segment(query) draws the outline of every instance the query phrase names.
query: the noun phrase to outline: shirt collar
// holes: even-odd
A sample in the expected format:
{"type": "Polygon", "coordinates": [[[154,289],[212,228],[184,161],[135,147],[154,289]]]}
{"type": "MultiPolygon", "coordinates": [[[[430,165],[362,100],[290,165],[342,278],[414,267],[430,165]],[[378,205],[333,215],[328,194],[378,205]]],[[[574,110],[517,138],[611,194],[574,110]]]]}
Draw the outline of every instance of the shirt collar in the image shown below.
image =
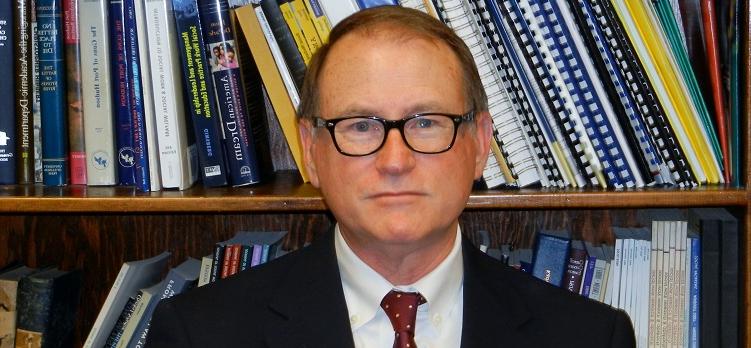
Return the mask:
{"type": "Polygon", "coordinates": [[[461,231],[458,226],[453,247],[447,256],[436,268],[413,284],[402,286],[394,286],[364,262],[353,252],[344,239],[337,224],[335,228],[335,249],[346,302],[350,318],[357,317],[352,326],[353,330],[373,319],[380,308],[380,303],[384,295],[393,289],[412,292],[418,291],[427,299],[427,306],[420,306],[417,310],[446,314],[450,311],[460,291],[463,280],[463,263],[461,243],[461,231]]]}

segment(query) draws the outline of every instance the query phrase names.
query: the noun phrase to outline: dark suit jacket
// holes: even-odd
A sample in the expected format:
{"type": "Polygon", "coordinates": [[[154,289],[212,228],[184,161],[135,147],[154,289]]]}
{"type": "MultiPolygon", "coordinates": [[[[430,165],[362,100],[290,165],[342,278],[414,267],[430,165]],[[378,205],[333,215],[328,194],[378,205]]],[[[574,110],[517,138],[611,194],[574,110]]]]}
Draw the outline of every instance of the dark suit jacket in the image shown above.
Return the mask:
{"type": "MultiPolygon", "coordinates": [[[[224,280],[163,301],[156,310],[147,339],[147,347],[354,347],[353,341],[333,243],[333,233],[329,232],[326,237],[299,251],[224,280]]],[[[465,272],[462,347],[635,347],[635,338],[629,319],[625,313],[550,285],[502,264],[479,251],[468,240],[463,241],[463,251],[465,272]]]]}

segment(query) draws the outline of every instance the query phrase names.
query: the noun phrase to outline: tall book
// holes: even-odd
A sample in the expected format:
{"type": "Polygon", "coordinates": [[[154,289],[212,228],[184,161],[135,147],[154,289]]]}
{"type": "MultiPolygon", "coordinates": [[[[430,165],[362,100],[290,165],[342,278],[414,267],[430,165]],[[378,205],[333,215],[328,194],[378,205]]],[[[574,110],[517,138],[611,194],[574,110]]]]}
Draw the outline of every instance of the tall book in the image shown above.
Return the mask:
{"type": "MultiPolygon", "coordinates": [[[[129,0],[124,0],[125,16],[124,27],[126,42],[125,51],[129,66],[127,77],[130,82],[129,94],[131,122],[133,133],[133,150],[135,158],[135,187],[141,191],[149,191],[154,190],[151,170],[152,162],[158,160],[158,156],[150,156],[149,128],[153,131],[153,103],[151,102],[150,81],[143,77],[149,73],[148,60],[140,58],[147,53],[144,45],[143,34],[139,30],[138,22],[143,20],[141,13],[143,1],[129,0]],[[150,122],[152,127],[148,127],[150,122]]],[[[158,174],[155,180],[159,181],[158,174]]]]}
{"type": "MultiPolygon", "coordinates": [[[[17,140],[16,131],[15,96],[13,90],[13,83],[8,83],[0,88],[0,105],[11,106],[9,111],[0,116],[0,184],[16,184],[16,174],[17,140]]],[[[5,0],[0,5],[0,30],[6,34],[0,35],[0,76],[15,76],[13,63],[15,55],[15,50],[12,33],[14,29],[14,2],[5,0]]]]}
{"type": "Polygon", "coordinates": [[[149,55],[151,66],[151,80],[154,97],[158,144],[160,172],[163,187],[182,190],[190,187],[196,182],[198,171],[198,155],[190,119],[185,117],[185,103],[184,94],[181,88],[182,82],[177,42],[178,37],[175,31],[175,23],[172,4],[171,0],[148,0],[145,4],[146,29],[149,37],[149,55]]]}
{"type": "Polygon", "coordinates": [[[112,96],[114,105],[117,161],[117,176],[119,185],[129,186],[135,184],[135,156],[133,148],[133,133],[131,119],[130,81],[128,77],[129,66],[130,62],[126,58],[126,34],[124,25],[125,19],[125,9],[123,0],[109,0],[109,25],[111,42],[110,47],[110,57],[112,65],[111,77],[113,94],[112,96]]]}
{"type": "Polygon", "coordinates": [[[82,274],[81,270],[63,271],[56,268],[52,268],[35,273],[21,279],[18,285],[16,347],[72,346],[74,330],[82,285],[82,274]]]}
{"type": "Polygon", "coordinates": [[[201,176],[204,186],[213,187],[226,185],[228,176],[226,160],[222,145],[221,120],[217,111],[215,98],[211,96],[213,89],[207,57],[204,53],[204,36],[196,0],[172,0],[175,19],[175,25],[179,45],[180,61],[184,82],[185,94],[189,105],[187,116],[191,118],[197,143],[201,176]]]}
{"type": "Polygon", "coordinates": [[[62,0],[38,0],[36,9],[38,24],[39,56],[40,72],[40,94],[42,127],[43,183],[49,186],[65,186],[68,181],[68,143],[65,95],[66,87],[65,77],[62,75],[65,70],[63,55],[62,26],[62,0]]]}
{"type": "Polygon", "coordinates": [[[101,347],[106,341],[114,327],[119,316],[129,298],[136,296],[138,290],[155,284],[159,282],[161,276],[166,269],[170,254],[168,251],[147,259],[126,262],[121,266],[120,270],[94,323],[84,344],[84,347],[101,347]]]}
{"type": "Polygon", "coordinates": [[[160,170],[160,161],[158,141],[158,133],[155,106],[156,101],[151,76],[151,65],[149,36],[147,30],[147,21],[145,7],[145,1],[134,1],[134,8],[138,54],[143,111],[144,133],[145,141],[146,145],[145,154],[148,164],[149,187],[143,191],[158,191],[162,189],[160,170]]]}
{"type": "Polygon", "coordinates": [[[17,311],[17,303],[18,287],[20,279],[32,273],[34,269],[23,266],[18,266],[0,273],[0,348],[11,348],[15,347],[15,338],[17,311]]]}
{"type": "Polygon", "coordinates": [[[302,88],[304,77],[306,70],[306,62],[303,58],[302,51],[298,48],[290,28],[287,24],[278,2],[274,0],[272,1],[261,1],[261,7],[267,19],[281,51],[287,66],[294,80],[296,86],[298,90],[302,88]]]}
{"type": "Polygon", "coordinates": [[[16,182],[20,184],[34,183],[33,125],[33,116],[32,112],[33,92],[32,52],[33,48],[31,33],[31,22],[32,4],[30,0],[14,0],[13,35],[15,58],[15,73],[14,77],[15,83],[15,131],[17,141],[15,150],[16,182]]]}
{"type": "Polygon", "coordinates": [[[108,51],[111,41],[108,22],[109,12],[109,0],[79,0],[79,21],[82,103],[84,112],[84,131],[86,162],[86,171],[87,185],[93,186],[106,185],[113,185],[117,184],[116,168],[114,120],[113,92],[110,80],[112,75],[110,56],[108,51]]]}
{"type": "Polygon", "coordinates": [[[296,109],[286,87],[282,75],[273,55],[269,43],[266,39],[265,31],[273,38],[273,34],[264,17],[264,26],[259,20],[259,16],[263,16],[262,9],[251,6],[239,7],[235,12],[243,34],[249,45],[275,113],[282,129],[296,164],[304,181],[307,181],[307,174],[304,168],[302,156],[302,149],[299,137],[296,116],[296,109]]]}
{"type": "Polygon", "coordinates": [[[68,123],[68,133],[70,164],[70,184],[87,185],[85,144],[83,119],[84,113],[81,84],[81,74],[80,45],[78,27],[78,0],[63,0],[63,23],[64,45],[66,80],[66,96],[68,123]]]}
{"type": "Polygon", "coordinates": [[[211,52],[213,56],[211,63],[211,76],[213,80],[214,94],[220,117],[224,134],[224,144],[229,172],[229,181],[232,186],[240,186],[259,183],[261,179],[261,172],[254,145],[253,135],[249,132],[247,103],[238,60],[238,47],[230,20],[227,0],[198,0],[200,14],[203,30],[206,52],[211,52]]]}
{"type": "Polygon", "coordinates": [[[36,13],[36,0],[30,0],[31,14],[31,23],[30,30],[32,45],[31,53],[32,77],[32,106],[33,152],[34,183],[43,183],[42,148],[41,113],[40,82],[39,57],[38,23],[36,13]]]}
{"type": "Polygon", "coordinates": [[[563,287],[572,292],[576,293],[580,293],[580,289],[582,284],[585,268],[587,264],[588,255],[583,243],[580,239],[571,241],[569,254],[567,260],[565,273],[564,274],[563,287]]]}

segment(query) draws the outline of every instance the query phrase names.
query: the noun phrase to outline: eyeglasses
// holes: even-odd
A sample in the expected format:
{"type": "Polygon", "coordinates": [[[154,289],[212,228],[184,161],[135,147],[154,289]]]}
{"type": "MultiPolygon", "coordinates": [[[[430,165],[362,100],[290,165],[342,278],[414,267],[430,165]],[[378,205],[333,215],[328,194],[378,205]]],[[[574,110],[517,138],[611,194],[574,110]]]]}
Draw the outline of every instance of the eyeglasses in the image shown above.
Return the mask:
{"type": "Polygon", "coordinates": [[[455,141],[459,125],[463,122],[469,122],[474,120],[474,110],[461,115],[442,113],[418,113],[399,120],[388,120],[373,116],[361,116],[345,117],[327,120],[317,117],[313,118],[313,127],[320,128],[327,128],[334,142],[335,147],[341,154],[349,156],[365,156],[376,152],[382,148],[391,129],[398,129],[407,147],[416,152],[426,154],[435,154],[447,151],[452,147],[455,141]]]}

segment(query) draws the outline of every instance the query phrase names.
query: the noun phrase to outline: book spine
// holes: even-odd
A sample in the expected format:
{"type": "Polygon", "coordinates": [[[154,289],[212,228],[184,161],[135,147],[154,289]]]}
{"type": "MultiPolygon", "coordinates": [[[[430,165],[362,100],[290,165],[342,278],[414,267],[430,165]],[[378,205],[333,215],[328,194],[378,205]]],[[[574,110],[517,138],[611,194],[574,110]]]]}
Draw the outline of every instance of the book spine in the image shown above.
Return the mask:
{"type": "Polygon", "coordinates": [[[84,113],[82,96],[81,77],[80,46],[78,26],[78,0],[63,0],[63,25],[66,83],[66,97],[67,107],[70,174],[70,184],[85,185],[87,181],[85,145],[83,122],[84,113]]]}
{"type": "Polygon", "coordinates": [[[263,245],[259,244],[253,244],[252,246],[253,252],[252,250],[251,267],[253,267],[262,264],[261,260],[263,252],[263,245]]]}
{"type": "MultiPolygon", "coordinates": [[[[277,0],[278,8],[293,38],[297,48],[299,51],[306,65],[308,65],[311,59],[313,54],[307,42],[301,27],[300,26],[295,17],[294,11],[292,8],[291,0],[277,0]]],[[[263,10],[266,11],[266,8],[274,7],[267,4],[263,10]]]]}
{"type": "Polygon", "coordinates": [[[31,16],[31,37],[32,47],[31,51],[32,79],[32,97],[33,150],[33,175],[34,177],[33,182],[38,183],[43,183],[42,148],[41,113],[40,80],[39,59],[38,23],[36,13],[36,0],[30,0],[31,16]]]}
{"type": "Polygon", "coordinates": [[[135,309],[135,305],[138,300],[141,296],[140,292],[136,297],[129,297],[123,310],[117,320],[111,332],[107,338],[104,344],[103,348],[112,348],[116,347],[118,343],[123,336],[123,332],[135,309]]]}
{"type": "Polygon", "coordinates": [[[213,187],[227,185],[227,170],[225,156],[220,142],[223,140],[219,115],[216,108],[216,100],[209,95],[215,90],[210,75],[208,62],[204,53],[204,41],[201,23],[197,10],[198,6],[196,0],[172,0],[179,45],[180,56],[186,96],[189,108],[189,116],[192,120],[198,148],[201,175],[204,186],[213,187]]]}
{"type": "Polygon", "coordinates": [[[562,283],[568,258],[569,250],[570,240],[541,233],[539,233],[532,269],[532,275],[544,281],[560,287],[562,283]]]}
{"type": "Polygon", "coordinates": [[[290,6],[295,18],[301,29],[311,53],[313,54],[323,45],[318,35],[314,24],[305,7],[303,0],[290,0],[290,6]]]}
{"type": "Polygon", "coordinates": [[[224,245],[217,243],[215,246],[213,253],[213,259],[210,278],[210,283],[214,282],[221,278],[222,269],[224,257],[224,254],[226,249],[224,245]]]}
{"type": "Polygon", "coordinates": [[[176,41],[175,24],[171,0],[148,0],[145,4],[146,20],[149,37],[151,76],[157,133],[162,187],[169,188],[186,189],[196,181],[198,161],[194,137],[190,136],[193,132],[188,130],[188,119],[184,118],[185,112],[183,93],[180,87],[182,83],[179,63],[179,55],[176,41]]]}
{"type": "MultiPolygon", "coordinates": [[[[0,89],[0,105],[10,106],[10,109],[0,117],[0,184],[16,184],[17,143],[17,117],[16,112],[21,111],[17,107],[13,90],[11,88],[12,83],[5,87],[0,89]]],[[[14,67],[15,48],[13,31],[14,26],[14,10],[13,1],[6,1],[0,3],[0,73],[3,76],[14,76],[16,73],[14,67]]]]}
{"type": "Polygon", "coordinates": [[[118,159],[117,163],[118,185],[129,186],[135,184],[135,156],[133,150],[133,133],[131,121],[129,89],[131,83],[128,78],[129,62],[126,58],[126,33],[124,29],[125,11],[123,0],[110,0],[109,23],[111,43],[110,48],[110,57],[112,64],[112,89],[117,92],[112,95],[115,108],[115,118],[117,153],[118,159]]]}
{"type": "Polygon", "coordinates": [[[16,183],[23,184],[34,183],[33,128],[33,116],[32,112],[33,92],[32,52],[33,48],[31,32],[31,15],[32,9],[30,0],[14,0],[13,35],[15,56],[15,108],[16,118],[15,123],[16,145],[15,149],[16,183]]]}
{"type": "Polygon", "coordinates": [[[144,84],[139,48],[139,38],[136,14],[136,1],[142,0],[124,0],[125,19],[123,23],[125,35],[125,58],[128,62],[127,78],[130,82],[129,90],[131,125],[133,133],[133,150],[135,162],[135,187],[141,191],[151,191],[151,182],[149,166],[149,154],[146,124],[146,104],[144,98],[144,84]]]}
{"type": "Polygon", "coordinates": [[[296,86],[298,90],[302,88],[304,77],[306,70],[306,63],[310,58],[304,59],[302,52],[297,46],[296,41],[290,28],[287,24],[277,1],[262,1],[261,6],[262,10],[267,18],[269,25],[272,29],[273,34],[279,46],[290,73],[293,77],[296,86]]]}
{"type": "Polygon", "coordinates": [[[107,51],[110,45],[110,39],[107,20],[109,6],[107,0],[79,0],[79,21],[82,101],[84,113],[84,131],[86,162],[86,172],[87,184],[92,186],[105,185],[112,185],[117,184],[115,158],[114,112],[111,86],[109,82],[112,71],[110,57],[107,51]]]}
{"type": "Polygon", "coordinates": [[[241,78],[240,68],[237,55],[237,46],[234,33],[229,18],[228,6],[226,0],[199,0],[199,10],[202,22],[206,51],[212,53],[213,57],[211,64],[211,76],[213,80],[214,91],[225,137],[224,142],[229,170],[229,178],[232,186],[240,186],[259,183],[261,178],[261,173],[254,146],[254,142],[246,124],[248,119],[244,88],[241,78]]]}
{"type": "Polygon", "coordinates": [[[568,258],[564,279],[565,289],[578,294],[581,287],[582,279],[585,268],[587,257],[586,251],[582,248],[571,248],[568,258]]]}
{"type": "Polygon", "coordinates": [[[240,271],[243,271],[251,267],[253,249],[253,245],[242,245],[240,261],[240,271]]]}
{"type": "Polygon", "coordinates": [[[698,348],[700,341],[700,327],[701,323],[700,318],[701,292],[700,293],[701,281],[701,242],[699,238],[691,238],[691,252],[690,267],[691,271],[690,282],[689,325],[689,333],[688,346],[691,348],[698,348]]]}
{"type": "Polygon", "coordinates": [[[40,73],[40,95],[42,123],[43,153],[43,184],[51,186],[63,186],[67,184],[68,160],[68,150],[67,121],[65,115],[65,80],[62,74],[64,70],[62,31],[62,8],[60,0],[37,0],[37,7],[39,51],[40,73]]]}
{"type": "Polygon", "coordinates": [[[41,346],[42,337],[50,321],[49,315],[51,308],[53,285],[51,280],[43,281],[36,280],[26,276],[19,281],[17,296],[16,342],[34,342],[38,343],[37,347],[41,346]]]}
{"type": "Polygon", "coordinates": [[[330,25],[320,5],[317,0],[303,0],[307,11],[314,24],[317,33],[320,39],[321,43],[327,43],[330,30],[330,25]]]}

